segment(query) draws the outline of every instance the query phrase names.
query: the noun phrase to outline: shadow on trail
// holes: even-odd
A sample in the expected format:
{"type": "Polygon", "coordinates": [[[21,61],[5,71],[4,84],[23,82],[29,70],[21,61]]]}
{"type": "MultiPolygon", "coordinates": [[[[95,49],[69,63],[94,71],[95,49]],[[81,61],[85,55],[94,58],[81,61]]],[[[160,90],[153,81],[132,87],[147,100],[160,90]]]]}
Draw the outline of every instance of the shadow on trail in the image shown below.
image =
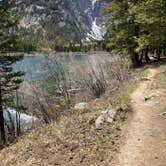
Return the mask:
{"type": "Polygon", "coordinates": [[[162,65],[166,65],[166,57],[163,57],[159,60],[161,61],[152,61],[147,64],[144,64],[142,67],[142,68],[147,69],[150,67],[151,68],[157,68],[161,66],[162,65]]]}

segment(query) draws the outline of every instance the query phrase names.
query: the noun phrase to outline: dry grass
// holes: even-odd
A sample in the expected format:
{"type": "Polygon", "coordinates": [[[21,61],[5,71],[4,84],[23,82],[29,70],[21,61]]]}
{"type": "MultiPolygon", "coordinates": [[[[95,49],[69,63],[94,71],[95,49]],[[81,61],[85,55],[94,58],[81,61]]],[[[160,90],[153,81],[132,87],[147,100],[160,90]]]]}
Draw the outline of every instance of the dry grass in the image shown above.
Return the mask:
{"type": "Polygon", "coordinates": [[[166,65],[160,65],[158,74],[154,77],[154,81],[152,85],[151,84],[151,88],[154,92],[155,93],[159,95],[160,101],[158,105],[158,111],[159,109],[161,113],[164,112],[165,112],[166,108],[166,100],[165,102],[166,94],[166,65]]]}
{"type": "Polygon", "coordinates": [[[155,80],[155,81],[152,86],[153,89],[158,89],[163,88],[163,90],[166,86],[166,66],[162,66],[162,68],[161,66],[159,70],[161,71],[156,75],[155,80]]]}
{"type": "Polygon", "coordinates": [[[116,120],[112,127],[111,125],[106,123],[99,128],[95,128],[95,120],[100,114],[100,112],[110,107],[114,107],[122,104],[130,106],[130,95],[137,86],[139,81],[135,80],[130,82],[123,88],[117,92],[115,96],[110,98],[104,99],[103,98],[94,100],[89,103],[89,108],[84,110],[75,110],[73,109],[66,113],[61,119],[58,124],[54,123],[50,125],[41,127],[32,131],[28,134],[19,139],[17,143],[8,147],[4,149],[0,152],[0,159],[1,161],[0,166],[28,166],[32,165],[39,166],[53,165],[74,166],[85,166],[89,165],[96,166],[104,166],[109,165],[113,157],[114,153],[116,153],[118,149],[118,137],[121,125],[126,118],[126,112],[123,112],[118,115],[116,120]]]}

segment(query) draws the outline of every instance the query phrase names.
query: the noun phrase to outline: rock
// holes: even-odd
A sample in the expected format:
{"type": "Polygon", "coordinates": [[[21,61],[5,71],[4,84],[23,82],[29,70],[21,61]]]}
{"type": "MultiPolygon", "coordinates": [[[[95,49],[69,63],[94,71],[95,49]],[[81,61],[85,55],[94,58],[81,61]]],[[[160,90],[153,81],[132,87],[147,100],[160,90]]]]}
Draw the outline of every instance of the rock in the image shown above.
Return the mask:
{"type": "Polygon", "coordinates": [[[161,116],[166,116],[166,112],[164,112],[159,115],[161,116]]]}
{"type": "Polygon", "coordinates": [[[102,112],[101,112],[100,116],[96,119],[95,123],[96,127],[98,127],[102,124],[103,124],[105,120],[105,116],[107,112],[108,111],[104,111],[102,112]]]}
{"type": "Polygon", "coordinates": [[[74,109],[79,110],[87,109],[88,107],[88,103],[84,102],[80,103],[77,103],[74,107],[74,109]]]}
{"type": "Polygon", "coordinates": [[[144,96],[145,101],[149,100],[154,97],[156,97],[156,94],[153,93],[149,95],[145,97],[144,96]]]}
{"type": "Polygon", "coordinates": [[[128,111],[129,109],[128,105],[124,104],[120,104],[122,105],[120,106],[118,111],[128,111]]]}
{"type": "Polygon", "coordinates": [[[147,77],[141,77],[141,79],[139,80],[144,81],[151,81],[151,79],[147,77]]]}
{"type": "Polygon", "coordinates": [[[117,113],[117,110],[111,110],[109,111],[108,111],[106,119],[106,122],[110,123],[111,124],[112,124],[117,113]]]}
{"type": "Polygon", "coordinates": [[[103,122],[107,122],[111,124],[112,124],[119,110],[120,111],[125,111],[129,108],[125,105],[121,105],[123,106],[119,106],[113,109],[109,109],[105,111],[102,111],[98,118],[96,119],[95,124],[97,128],[101,126],[101,124],[105,123],[103,122]]]}
{"type": "Polygon", "coordinates": [[[160,103],[158,102],[153,101],[149,101],[144,104],[149,107],[154,107],[158,105],[160,103]]]}
{"type": "Polygon", "coordinates": [[[73,144],[70,149],[71,153],[72,152],[79,148],[79,145],[75,144],[76,145],[73,144]]]}
{"type": "Polygon", "coordinates": [[[151,131],[153,134],[157,134],[161,133],[161,129],[157,127],[155,127],[151,129],[151,131]]]}
{"type": "Polygon", "coordinates": [[[98,102],[101,100],[98,98],[97,98],[93,101],[98,102]]]}

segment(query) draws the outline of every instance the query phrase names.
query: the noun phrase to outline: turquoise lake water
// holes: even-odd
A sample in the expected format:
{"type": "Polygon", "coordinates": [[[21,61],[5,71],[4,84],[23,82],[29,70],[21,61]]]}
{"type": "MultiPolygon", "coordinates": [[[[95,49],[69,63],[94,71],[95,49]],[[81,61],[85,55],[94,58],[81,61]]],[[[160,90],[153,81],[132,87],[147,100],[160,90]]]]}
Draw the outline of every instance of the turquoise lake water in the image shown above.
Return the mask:
{"type": "Polygon", "coordinates": [[[25,56],[24,59],[18,62],[13,66],[16,71],[20,70],[25,71],[26,74],[25,77],[26,80],[31,80],[40,79],[40,78],[49,76],[51,70],[51,73],[61,71],[62,69],[64,70],[68,70],[68,68],[73,62],[78,64],[83,65],[87,62],[89,62],[93,64],[99,62],[103,60],[106,61],[113,61],[116,59],[111,56],[107,55],[76,55],[71,57],[67,55],[62,56],[35,56],[31,55],[33,56],[25,56]]]}

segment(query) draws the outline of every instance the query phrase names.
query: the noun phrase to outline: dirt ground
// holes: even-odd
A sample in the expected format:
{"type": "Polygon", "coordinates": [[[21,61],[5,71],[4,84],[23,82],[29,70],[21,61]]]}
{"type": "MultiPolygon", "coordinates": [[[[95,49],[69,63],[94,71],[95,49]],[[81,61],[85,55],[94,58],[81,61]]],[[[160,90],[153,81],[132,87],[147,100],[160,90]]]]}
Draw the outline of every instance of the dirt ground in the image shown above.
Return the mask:
{"type": "Polygon", "coordinates": [[[159,72],[159,68],[150,68],[148,76],[151,79],[148,81],[142,81],[139,87],[135,90],[131,96],[132,102],[132,107],[133,111],[129,117],[125,124],[122,128],[121,138],[120,149],[118,153],[115,157],[110,165],[113,166],[166,166],[166,115],[162,112],[166,112],[166,93],[165,88],[159,89],[155,89],[151,88],[152,84],[153,84],[155,75],[159,72]]]}

